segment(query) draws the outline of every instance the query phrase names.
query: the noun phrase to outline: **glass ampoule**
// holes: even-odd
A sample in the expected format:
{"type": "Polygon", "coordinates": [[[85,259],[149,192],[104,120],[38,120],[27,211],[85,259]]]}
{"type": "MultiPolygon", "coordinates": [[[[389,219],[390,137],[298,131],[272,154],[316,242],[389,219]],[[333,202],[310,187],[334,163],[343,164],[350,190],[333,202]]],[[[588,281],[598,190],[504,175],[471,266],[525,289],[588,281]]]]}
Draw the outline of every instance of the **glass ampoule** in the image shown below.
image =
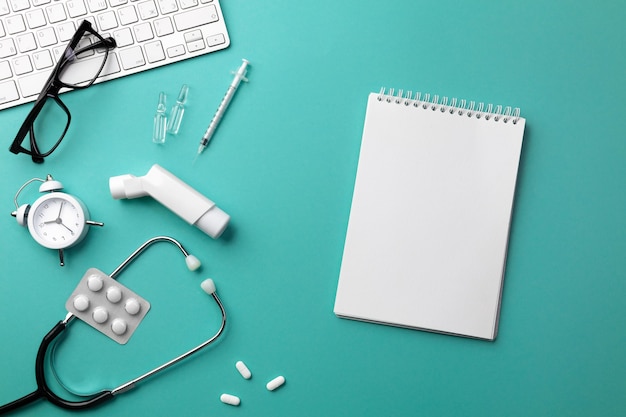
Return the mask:
{"type": "Polygon", "coordinates": [[[165,142],[166,134],[167,121],[166,108],[166,96],[164,92],[159,92],[159,100],[156,112],[154,117],[153,134],[152,139],[154,143],[161,144],[165,142]]]}
{"type": "Polygon", "coordinates": [[[184,106],[186,102],[188,93],[188,87],[185,83],[181,88],[176,102],[172,108],[169,116],[167,128],[167,132],[173,135],[177,134],[180,128],[184,112],[184,106]]]}

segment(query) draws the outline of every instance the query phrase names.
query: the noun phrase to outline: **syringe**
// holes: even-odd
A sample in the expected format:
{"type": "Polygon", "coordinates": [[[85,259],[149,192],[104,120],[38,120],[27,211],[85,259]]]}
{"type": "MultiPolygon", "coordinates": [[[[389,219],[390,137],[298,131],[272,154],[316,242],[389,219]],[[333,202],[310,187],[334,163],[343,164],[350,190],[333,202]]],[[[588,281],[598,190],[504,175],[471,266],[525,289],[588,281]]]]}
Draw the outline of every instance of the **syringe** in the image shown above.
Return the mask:
{"type": "Polygon", "coordinates": [[[208,144],[231,101],[241,81],[248,81],[245,76],[247,72],[247,68],[249,61],[243,58],[243,62],[236,72],[233,80],[223,98],[214,116],[200,142],[197,154],[201,154],[208,144]]]}

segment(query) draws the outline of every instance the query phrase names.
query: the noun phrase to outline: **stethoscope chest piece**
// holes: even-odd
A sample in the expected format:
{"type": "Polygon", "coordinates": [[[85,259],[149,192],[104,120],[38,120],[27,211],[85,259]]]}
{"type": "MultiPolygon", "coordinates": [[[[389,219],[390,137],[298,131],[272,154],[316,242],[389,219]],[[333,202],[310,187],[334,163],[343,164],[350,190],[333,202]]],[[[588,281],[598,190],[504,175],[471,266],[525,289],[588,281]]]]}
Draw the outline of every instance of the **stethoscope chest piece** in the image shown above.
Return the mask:
{"type": "Polygon", "coordinates": [[[0,407],[0,415],[42,398],[60,407],[68,409],[83,409],[92,407],[129,390],[145,379],[158,373],[194,354],[214,342],[223,334],[226,324],[226,313],[212,280],[208,279],[201,283],[201,288],[213,298],[221,313],[221,324],[215,334],[193,348],[141,375],[115,388],[94,393],[79,401],[67,400],[59,396],[48,386],[46,375],[48,367],[56,375],[53,359],[47,367],[45,358],[51,355],[50,349],[62,340],[58,339],[73,319],[78,317],[120,344],[126,343],[150,308],[150,303],[132,291],[117,282],[117,276],[148,247],[157,242],[168,242],[178,247],[185,257],[187,268],[193,271],[200,267],[200,261],[194,256],[188,253],[177,240],[166,236],[159,236],[148,240],[138,248],[112,272],[108,275],[95,268],[88,269],[79,284],[66,302],[66,307],[69,312],[64,320],[57,323],[44,337],[38,349],[35,364],[35,372],[37,387],[35,391],[0,407]]]}

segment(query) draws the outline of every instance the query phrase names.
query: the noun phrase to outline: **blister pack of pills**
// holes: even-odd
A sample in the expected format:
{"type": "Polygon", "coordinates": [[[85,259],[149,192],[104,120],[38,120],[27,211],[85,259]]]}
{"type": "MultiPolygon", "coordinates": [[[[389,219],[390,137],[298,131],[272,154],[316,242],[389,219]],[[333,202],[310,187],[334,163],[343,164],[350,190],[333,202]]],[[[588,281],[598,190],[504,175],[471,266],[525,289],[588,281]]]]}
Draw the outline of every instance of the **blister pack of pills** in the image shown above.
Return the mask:
{"type": "Polygon", "coordinates": [[[150,308],[150,303],[103,272],[95,268],[89,268],[66,303],[66,309],[77,317],[120,344],[126,344],[150,308]]]}

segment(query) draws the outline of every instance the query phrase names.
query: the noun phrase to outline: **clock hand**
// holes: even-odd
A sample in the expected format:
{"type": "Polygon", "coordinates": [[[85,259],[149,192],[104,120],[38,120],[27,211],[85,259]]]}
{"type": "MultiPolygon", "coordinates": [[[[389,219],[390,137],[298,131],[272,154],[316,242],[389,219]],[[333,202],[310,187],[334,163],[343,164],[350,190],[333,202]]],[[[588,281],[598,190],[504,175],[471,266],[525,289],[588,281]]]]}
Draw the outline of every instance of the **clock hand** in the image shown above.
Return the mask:
{"type": "Polygon", "coordinates": [[[60,207],[59,212],[57,218],[58,219],[62,218],[61,217],[61,214],[63,207],[65,203],[66,202],[62,201],[60,207]]]}
{"type": "Polygon", "coordinates": [[[59,224],[66,228],[69,232],[70,230],[70,233],[74,234],[73,230],[71,229],[67,226],[61,221],[60,223],[59,221],[59,224]]]}
{"type": "Polygon", "coordinates": [[[45,224],[49,224],[53,223],[62,224],[62,222],[61,215],[63,207],[65,203],[66,202],[61,202],[59,212],[56,219],[48,221],[44,221],[43,223],[45,224]]]}

